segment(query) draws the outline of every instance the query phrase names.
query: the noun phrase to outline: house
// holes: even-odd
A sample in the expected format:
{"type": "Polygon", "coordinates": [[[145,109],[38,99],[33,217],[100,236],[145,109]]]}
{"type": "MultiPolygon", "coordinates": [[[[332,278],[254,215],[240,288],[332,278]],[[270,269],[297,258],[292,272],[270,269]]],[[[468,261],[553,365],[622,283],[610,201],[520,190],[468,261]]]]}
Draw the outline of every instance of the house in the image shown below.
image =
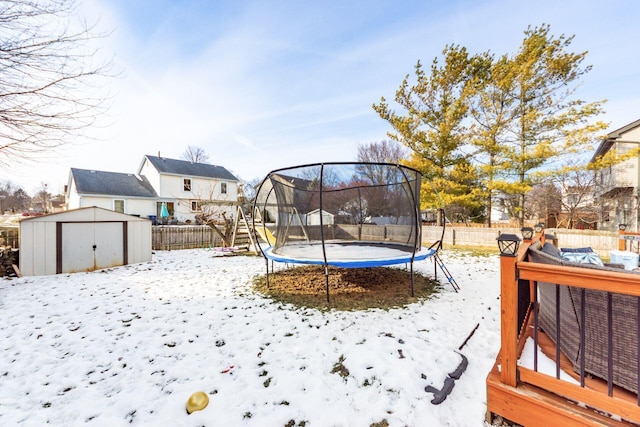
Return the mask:
{"type": "Polygon", "coordinates": [[[197,215],[204,213],[220,219],[224,216],[231,218],[235,212],[234,207],[238,202],[239,180],[224,167],[201,163],[196,163],[157,156],[145,155],[140,164],[137,173],[120,173],[71,168],[66,195],[67,209],[74,209],[82,207],[95,206],[127,214],[167,221],[173,223],[195,222],[197,215]],[[162,217],[163,205],[168,213],[168,217],[162,217]]]}
{"type": "Polygon", "coordinates": [[[551,225],[551,221],[547,220],[546,223],[550,228],[559,226],[572,229],[596,229],[598,221],[600,209],[594,200],[595,186],[586,184],[581,185],[562,185],[561,189],[562,205],[562,210],[554,215],[555,224],[551,225]]]}
{"type": "MultiPolygon", "coordinates": [[[[595,183],[597,188],[595,194],[597,202],[600,206],[600,211],[598,221],[598,229],[605,230],[617,230],[620,224],[626,224],[628,230],[637,230],[638,224],[638,197],[640,164],[640,156],[634,155],[621,162],[596,172],[595,183]]],[[[598,147],[591,160],[592,162],[614,149],[619,157],[637,149],[640,144],[640,119],[629,124],[608,134],[598,147]]]]}

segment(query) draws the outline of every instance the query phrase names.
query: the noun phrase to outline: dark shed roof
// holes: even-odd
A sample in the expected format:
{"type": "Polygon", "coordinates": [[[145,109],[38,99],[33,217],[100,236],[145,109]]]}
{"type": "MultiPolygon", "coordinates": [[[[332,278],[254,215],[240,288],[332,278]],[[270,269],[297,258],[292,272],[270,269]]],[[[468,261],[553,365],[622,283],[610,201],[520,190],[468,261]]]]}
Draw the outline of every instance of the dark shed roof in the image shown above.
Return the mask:
{"type": "Polygon", "coordinates": [[[147,155],[144,157],[149,160],[160,173],[188,176],[212,178],[234,181],[239,181],[236,177],[224,167],[202,163],[193,163],[188,161],[172,159],[147,155]]]}
{"type": "Polygon", "coordinates": [[[75,182],[78,194],[93,194],[123,196],[134,197],[157,197],[157,194],[147,179],[133,174],[108,172],[100,171],[71,168],[71,172],[72,178],[75,182]]]}

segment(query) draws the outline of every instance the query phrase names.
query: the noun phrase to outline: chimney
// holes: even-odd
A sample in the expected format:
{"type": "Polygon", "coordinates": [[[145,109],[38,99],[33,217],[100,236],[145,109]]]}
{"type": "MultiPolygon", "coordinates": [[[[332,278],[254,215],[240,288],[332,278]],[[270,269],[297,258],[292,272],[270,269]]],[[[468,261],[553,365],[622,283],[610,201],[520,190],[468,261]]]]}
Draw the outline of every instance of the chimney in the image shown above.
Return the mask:
{"type": "Polygon", "coordinates": [[[158,158],[161,158],[161,154],[159,150],[158,153],[158,158]]]}

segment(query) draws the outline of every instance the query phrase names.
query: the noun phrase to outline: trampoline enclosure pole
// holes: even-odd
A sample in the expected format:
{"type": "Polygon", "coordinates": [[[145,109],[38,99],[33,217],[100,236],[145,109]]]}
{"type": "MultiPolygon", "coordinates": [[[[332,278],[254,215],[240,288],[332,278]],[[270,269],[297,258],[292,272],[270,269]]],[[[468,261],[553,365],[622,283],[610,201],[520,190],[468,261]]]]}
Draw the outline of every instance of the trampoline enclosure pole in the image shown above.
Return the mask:
{"type": "Polygon", "coordinates": [[[329,291],[329,282],[328,267],[325,263],[325,274],[326,290],[326,294],[327,304],[331,303],[330,302],[329,291]]]}
{"type": "Polygon", "coordinates": [[[269,262],[268,258],[265,257],[266,265],[266,284],[268,289],[270,289],[269,280],[269,262]]]}
{"type": "Polygon", "coordinates": [[[411,297],[414,297],[414,276],[413,263],[413,259],[410,264],[411,283],[411,297]]]}

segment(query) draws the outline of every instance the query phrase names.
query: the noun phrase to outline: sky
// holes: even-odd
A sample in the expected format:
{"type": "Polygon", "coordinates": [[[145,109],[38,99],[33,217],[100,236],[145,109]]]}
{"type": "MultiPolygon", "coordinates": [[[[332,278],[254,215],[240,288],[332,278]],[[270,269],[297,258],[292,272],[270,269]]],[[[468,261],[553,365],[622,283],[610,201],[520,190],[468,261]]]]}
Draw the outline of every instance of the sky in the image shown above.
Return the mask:
{"type": "Polygon", "coordinates": [[[97,24],[98,29],[110,35],[100,40],[100,55],[112,59],[118,76],[109,81],[110,107],[101,125],[54,154],[49,161],[15,167],[0,172],[0,181],[9,179],[33,195],[46,182],[50,193],[62,192],[71,167],[115,172],[136,173],[145,154],[179,158],[189,145],[204,148],[212,164],[224,166],[245,182],[263,178],[271,170],[308,163],[356,160],[358,145],[381,141],[392,128],[371,107],[383,97],[390,101],[405,76],[412,73],[418,60],[428,66],[447,44],[463,45],[472,53],[490,51],[498,55],[516,52],[528,26],[550,25],[552,35],[575,35],[570,49],[575,52],[589,51],[585,63],[594,66],[583,78],[575,96],[589,102],[607,99],[603,119],[612,131],[640,118],[640,91],[636,90],[640,76],[640,28],[637,24],[640,6],[635,0],[589,1],[513,1],[507,0],[465,1],[342,1],[304,2],[297,1],[85,0],[78,9],[78,17],[97,24]]]}

